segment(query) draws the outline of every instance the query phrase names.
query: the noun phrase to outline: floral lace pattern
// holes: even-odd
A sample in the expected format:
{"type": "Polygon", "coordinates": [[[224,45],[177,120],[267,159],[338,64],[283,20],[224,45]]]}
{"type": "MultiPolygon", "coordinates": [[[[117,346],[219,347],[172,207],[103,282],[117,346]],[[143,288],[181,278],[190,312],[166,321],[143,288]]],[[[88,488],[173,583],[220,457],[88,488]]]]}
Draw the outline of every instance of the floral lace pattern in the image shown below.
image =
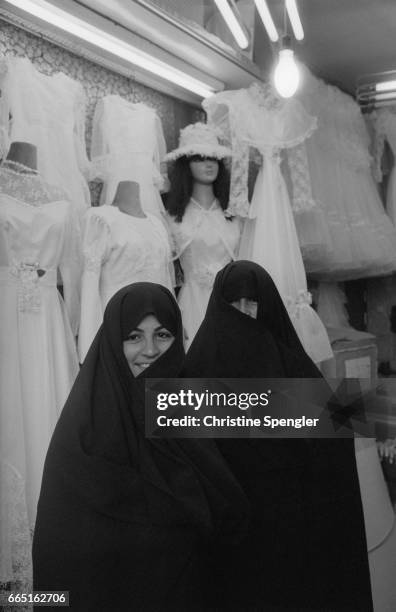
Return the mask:
{"type": "Polygon", "coordinates": [[[64,201],[68,199],[66,193],[61,189],[43,180],[41,176],[37,174],[28,174],[14,170],[5,166],[0,166],[0,194],[6,195],[30,205],[39,207],[52,202],[59,201],[64,201]]]}
{"type": "Polygon", "coordinates": [[[298,318],[301,308],[305,308],[307,306],[311,306],[312,302],[312,296],[310,292],[302,290],[300,290],[294,300],[291,296],[287,296],[285,300],[287,309],[290,316],[292,320],[298,318]]]}
{"type": "MultiPolygon", "coordinates": [[[[269,84],[254,83],[247,89],[222,92],[205,100],[203,106],[207,113],[209,123],[221,130],[223,139],[232,146],[232,160],[230,186],[230,199],[226,214],[244,217],[250,216],[248,196],[248,183],[250,148],[255,148],[266,157],[274,155],[274,161],[279,163],[279,153],[281,149],[296,146],[309,137],[316,128],[316,120],[305,112],[303,108],[297,101],[289,102],[280,99],[269,84]]],[[[305,181],[310,181],[306,176],[305,181]]]]}
{"type": "Polygon", "coordinates": [[[287,154],[288,164],[291,176],[293,189],[292,208],[294,212],[300,212],[314,209],[317,205],[313,198],[306,150],[304,143],[303,143],[296,147],[288,149],[287,154]]]}
{"type": "Polygon", "coordinates": [[[39,272],[40,267],[38,262],[31,263],[23,262],[13,262],[10,271],[13,276],[18,279],[19,283],[18,288],[18,308],[21,312],[30,311],[39,311],[41,304],[41,294],[38,282],[40,277],[39,272]]]}
{"type": "Polygon", "coordinates": [[[255,82],[250,85],[248,90],[251,98],[257,105],[269,111],[277,110],[282,107],[282,101],[276,93],[274,89],[270,84],[266,83],[261,83],[255,82]]]}

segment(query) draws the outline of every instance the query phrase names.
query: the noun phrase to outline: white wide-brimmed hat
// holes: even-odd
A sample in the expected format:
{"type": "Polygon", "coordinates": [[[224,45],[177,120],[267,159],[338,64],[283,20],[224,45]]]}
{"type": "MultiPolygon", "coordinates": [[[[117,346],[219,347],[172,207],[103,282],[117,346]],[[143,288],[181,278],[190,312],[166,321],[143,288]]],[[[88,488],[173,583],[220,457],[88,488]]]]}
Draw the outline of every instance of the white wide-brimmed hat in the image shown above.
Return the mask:
{"type": "Polygon", "coordinates": [[[183,156],[188,156],[199,155],[221,159],[232,156],[232,150],[219,144],[219,139],[214,128],[201,122],[189,125],[180,131],[179,147],[166,155],[164,161],[173,161],[183,156]]]}

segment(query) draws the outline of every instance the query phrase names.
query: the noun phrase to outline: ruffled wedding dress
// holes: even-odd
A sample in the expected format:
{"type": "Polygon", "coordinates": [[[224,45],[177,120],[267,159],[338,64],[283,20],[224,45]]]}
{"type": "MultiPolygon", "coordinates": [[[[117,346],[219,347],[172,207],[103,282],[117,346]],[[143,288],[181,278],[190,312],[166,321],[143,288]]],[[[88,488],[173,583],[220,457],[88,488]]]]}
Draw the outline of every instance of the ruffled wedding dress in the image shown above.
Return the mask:
{"type": "Polygon", "coordinates": [[[252,260],[263,266],[271,275],[283,299],[298,334],[306,351],[316,363],[328,359],[333,355],[325,328],[317,315],[310,305],[311,297],[307,290],[307,282],[288,192],[280,167],[282,149],[296,146],[311,135],[316,126],[315,119],[306,113],[300,104],[294,100],[285,102],[276,97],[269,85],[260,85],[255,83],[250,88],[219,93],[205,100],[203,106],[208,114],[208,121],[220,129],[224,138],[231,144],[233,150],[229,212],[247,217],[242,235],[238,258],[252,260]],[[250,205],[248,201],[249,148],[258,149],[263,159],[255,184],[254,191],[250,205]]]}
{"type": "Polygon", "coordinates": [[[318,129],[303,145],[307,154],[313,199],[322,210],[326,220],[326,233],[317,223],[314,217],[308,212],[303,219],[296,221],[302,248],[309,239],[309,235],[322,235],[322,242],[330,245],[323,257],[308,251],[305,260],[306,271],[313,277],[321,280],[338,281],[390,274],[396,269],[396,231],[386,214],[371,172],[371,158],[369,152],[370,138],[358,105],[350,96],[316,78],[302,66],[303,73],[303,85],[298,95],[306,110],[318,118],[318,129]]]}
{"type": "Polygon", "coordinates": [[[149,214],[142,219],[122,212],[115,206],[93,207],[86,213],[83,243],[84,269],[82,280],[80,329],[79,334],[79,355],[82,362],[102,322],[105,308],[111,297],[121,288],[132,283],[141,281],[158,283],[163,285],[172,291],[172,271],[171,252],[168,235],[163,223],[156,216],[149,214]]]}
{"type": "Polygon", "coordinates": [[[77,221],[63,191],[45,182],[39,175],[22,173],[11,169],[17,166],[7,162],[8,167],[0,167],[0,452],[0,583],[11,582],[14,587],[31,590],[31,532],[34,527],[44,461],[53,430],[78,371],[78,363],[74,340],[77,329],[79,306],[78,294],[79,268],[77,221]],[[57,270],[63,281],[65,302],[57,289],[57,270]]]}

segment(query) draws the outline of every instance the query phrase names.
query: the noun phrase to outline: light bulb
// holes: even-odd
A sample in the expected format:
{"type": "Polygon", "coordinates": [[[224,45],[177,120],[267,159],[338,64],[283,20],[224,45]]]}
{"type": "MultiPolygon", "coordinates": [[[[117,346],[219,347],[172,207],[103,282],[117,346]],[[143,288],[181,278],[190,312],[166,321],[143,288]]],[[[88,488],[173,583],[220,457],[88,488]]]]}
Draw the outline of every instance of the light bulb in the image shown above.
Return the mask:
{"type": "Polygon", "coordinates": [[[299,69],[298,68],[294,58],[294,53],[292,49],[284,48],[279,51],[279,59],[274,72],[274,82],[276,90],[282,97],[287,98],[292,97],[296,91],[298,87],[300,79],[299,69]]]}

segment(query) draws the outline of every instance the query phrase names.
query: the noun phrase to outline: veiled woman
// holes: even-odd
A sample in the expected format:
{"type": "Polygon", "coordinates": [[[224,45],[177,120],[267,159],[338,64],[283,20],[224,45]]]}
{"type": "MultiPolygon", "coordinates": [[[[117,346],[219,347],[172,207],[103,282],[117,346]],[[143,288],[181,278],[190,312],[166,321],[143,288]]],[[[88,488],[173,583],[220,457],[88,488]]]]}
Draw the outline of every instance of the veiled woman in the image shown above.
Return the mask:
{"type": "Polygon", "coordinates": [[[70,592],[70,606],[73,611],[87,612],[133,610],[204,610],[211,595],[205,587],[206,548],[214,534],[229,529],[234,530],[245,515],[245,498],[214,444],[204,440],[161,440],[144,438],[144,377],[176,377],[184,357],[181,316],[176,301],[166,288],[150,283],[137,283],[121,289],[111,300],[106,309],[103,323],[89,351],[57,425],[47,456],[39,504],[33,549],[35,590],[66,590],[70,592]]]}
{"type": "MultiPolygon", "coordinates": [[[[239,546],[221,546],[216,551],[213,566],[217,568],[218,600],[220,608],[236,610],[343,612],[372,612],[372,603],[365,532],[353,441],[349,439],[219,439],[215,441],[250,502],[251,510],[248,532],[239,546]]],[[[182,374],[186,377],[269,378],[320,378],[321,374],[302,347],[275,285],[268,273],[257,264],[247,261],[237,261],[229,264],[217,274],[205,318],[187,354],[182,374]]]]}

